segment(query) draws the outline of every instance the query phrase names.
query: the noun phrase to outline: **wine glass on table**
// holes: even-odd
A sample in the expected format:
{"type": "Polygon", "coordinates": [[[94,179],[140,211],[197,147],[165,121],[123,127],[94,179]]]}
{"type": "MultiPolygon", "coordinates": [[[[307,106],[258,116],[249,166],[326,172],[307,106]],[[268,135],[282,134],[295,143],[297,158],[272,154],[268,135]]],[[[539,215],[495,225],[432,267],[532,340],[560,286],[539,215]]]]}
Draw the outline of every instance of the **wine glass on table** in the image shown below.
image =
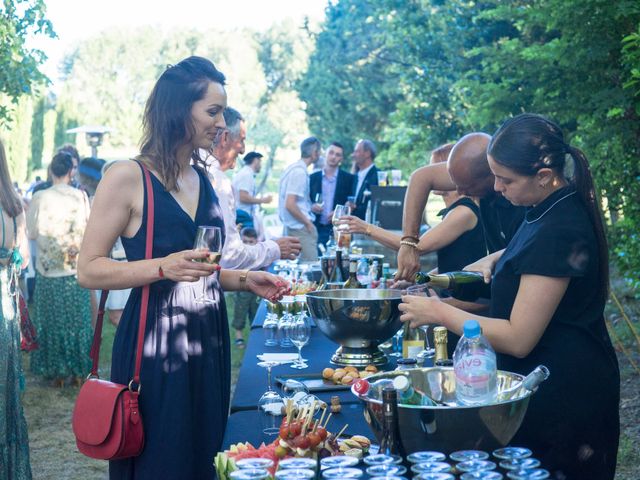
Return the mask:
{"type": "MultiPolygon", "coordinates": [[[[194,250],[208,250],[207,257],[195,261],[218,265],[221,257],[222,241],[222,233],[220,228],[216,226],[198,226],[196,237],[194,243],[194,250]]],[[[203,287],[202,295],[195,299],[196,303],[202,303],[206,304],[215,303],[215,300],[207,297],[207,280],[205,276],[202,281],[203,287]]]]}
{"type": "MultiPolygon", "coordinates": [[[[428,358],[433,358],[435,355],[435,349],[430,344],[428,333],[429,325],[422,325],[418,327],[424,332],[425,340],[424,347],[422,351],[418,353],[417,357],[419,361],[423,361],[428,358]]],[[[419,296],[430,296],[427,285],[422,284],[420,285],[413,285],[408,287],[405,292],[406,295],[419,296]]]]}
{"type": "Polygon", "coordinates": [[[296,296],[296,300],[298,303],[300,308],[300,312],[294,316],[289,328],[289,337],[294,346],[298,349],[298,357],[291,366],[291,368],[298,369],[304,369],[308,368],[308,364],[304,360],[301,355],[302,347],[308,343],[311,329],[309,319],[306,313],[306,304],[304,296],[296,296]]]}
{"type": "Polygon", "coordinates": [[[275,361],[261,361],[257,365],[267,369],[267,375],[268,385],[267,389],[262,395],[259,400],[258,405],[261,421],[263,433],[269,436],[278,435],[280,426],[282,414],[282,409],[284,402],[282,398],[272,387],[272,377],[271,372],[273,367],[281,364],[281,362],[275,361]]]}

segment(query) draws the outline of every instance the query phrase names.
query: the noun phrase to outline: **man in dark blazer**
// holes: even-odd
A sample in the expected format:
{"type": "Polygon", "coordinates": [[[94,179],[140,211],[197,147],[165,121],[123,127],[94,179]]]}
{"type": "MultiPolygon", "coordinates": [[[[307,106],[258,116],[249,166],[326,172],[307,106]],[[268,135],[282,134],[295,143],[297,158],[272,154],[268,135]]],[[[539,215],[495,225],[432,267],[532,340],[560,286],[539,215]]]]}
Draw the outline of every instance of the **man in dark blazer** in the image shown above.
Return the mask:
{"type": "Polygon", "coordinates": [[[325,163],[323,169],[310,174],[310,194],[313,212],[317,216],[314,223],[318,232],[318,244],[325,245],[332,234],[332,226],[331,222],[334,209],[336,205],[345,205],[352,191],[355,176],[341,169],[340,166],[344,157],[344,150],[342,144],[333,141],[327,149],[325,163]]]}
{"type": "Polygon", "coordinates": [[[355,198],[355,202],[351,204],[352,214],[364,220],[368,203],[369,203],[371,195],[371,186],[378,185],[378,170],[374,163],[376,154],[376,149],[374,144],[371,140],[365,139],[361,139],[356,144],[353,154],[353,158],[356,171],[353,187],[352,194],[355,198]]]}

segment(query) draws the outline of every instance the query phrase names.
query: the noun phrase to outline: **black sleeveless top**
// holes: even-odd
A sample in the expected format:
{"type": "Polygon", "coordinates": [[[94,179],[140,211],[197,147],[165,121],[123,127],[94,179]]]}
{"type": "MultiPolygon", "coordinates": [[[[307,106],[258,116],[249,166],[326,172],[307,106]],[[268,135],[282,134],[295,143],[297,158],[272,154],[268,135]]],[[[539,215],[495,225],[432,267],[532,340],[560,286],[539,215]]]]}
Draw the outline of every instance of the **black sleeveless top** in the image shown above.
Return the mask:
{"type": "Polygon", "coordinates": [[[441,210],[437,215],[444,218],[449,212],[459,207],[466,207],[470,209],[476,217],[477,221],[476,226],[472,229],[465,232],[452,243],[447,246],[442,248],[437,251],[437,267],[439,273],[462,270],[464,267],[487,255],[484,232],[480,218],[480,213],[479,208],[471,198],[463,197],[458,200],[449,207],[441,210]]]}

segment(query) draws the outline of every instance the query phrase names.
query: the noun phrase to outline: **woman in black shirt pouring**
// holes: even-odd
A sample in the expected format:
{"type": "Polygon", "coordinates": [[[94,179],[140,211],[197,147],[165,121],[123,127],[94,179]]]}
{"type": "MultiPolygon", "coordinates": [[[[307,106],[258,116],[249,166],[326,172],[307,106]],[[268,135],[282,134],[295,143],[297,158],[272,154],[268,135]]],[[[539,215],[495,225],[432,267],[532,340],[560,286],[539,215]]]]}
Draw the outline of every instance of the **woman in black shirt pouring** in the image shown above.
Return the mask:
{"type": "Polygon", "coordinates": [[[566,144],[561,131],[556,124],[538,115],[524,114],[506,121],[493,136],[488,148],[488,160],[495,177],[495,189],[512,203],[529,207],[524,221],[506,249],[492,254],[466,269],[483,271],[488,280],[493,273],[490,317],[476,317],[432,297],[403,297],[401,319],[412,324],[439,323],[460,335],[465,319],[476,318],[498,355],[498,369],[526,374],[542,363],[550,369],[551,376],[532,397],[523,423],[511,444],[529,447],[556,479],[610,479],[614,478],[619,432],[619,374],[617,360],[605,326],[603,314],[608,288],[608,256],[603,224],[596,201],[592,179],[585,156],[581,151],[566,144]],[[571,177],[564,173],[572,169],[575,174],[571,177]]]}

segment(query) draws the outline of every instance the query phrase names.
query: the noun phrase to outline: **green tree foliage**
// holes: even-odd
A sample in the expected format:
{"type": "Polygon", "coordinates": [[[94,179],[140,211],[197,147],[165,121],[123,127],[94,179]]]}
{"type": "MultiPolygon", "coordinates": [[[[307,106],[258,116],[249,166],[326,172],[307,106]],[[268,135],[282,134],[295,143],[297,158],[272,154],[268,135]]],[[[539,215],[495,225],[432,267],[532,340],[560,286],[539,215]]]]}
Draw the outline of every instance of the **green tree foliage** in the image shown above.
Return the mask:
{"type": "Polygon", "coordinates": [[[306,113],[311,130],[324,141],[339,140],[349,150],[358,138],[366,137],[376,139],[402,95],[398,88],[398,80],[389,76],[384,34],[387,14],[373,2],[362,0],[346,0],[330,4],[326,12],[327,18],[320,33],[315,36],[315,49],[310,58],[308,70],[298,84],[301,99],[306,103],[306,113]]]}
{"type": "Polygon", "coordinates": [[[585,0],[580,2],[557,0],[472,1],[468,0],[376,0],[341,0],[329,4],[323,31],[317,35],[310,68],[299,86],[302,98],[307,102],[310,127],[318,135],[343,131],[346,138],[369,134],[382,148],[381,163],[412,169],[428,159],[427,151],[468,132],[481,130],[491,133],[505,118],[525,111],[542,113],[558,121],[567,133],[569,142],[585,151],[607,208],[613,251],[630,278],[640,278],[640,204],[640,168],[638,159],[640,151],[640,4],[634,0],[585,0]],[[367,85],[363,90],[353,87],[367,85]]]}
{"type": "MultiPolygon", "coordinates": [[[[156,80],[169,64],[174,64],[191,55],[199,55],[211,59],[227,78],[228,104],[241,112],[247,120],[248,128],[247,148],[260,150],[275,160],[282,154],[282,164],[290,162],[289,152],[308,132],[302,105],[291,84],[306,68],[311,42],[297,26],[290,22],[284,22],[260,33],[250,30],[221,31],[212,29],[198,30],[163,31],[153,28],[123,28],[100,33],[76,45],[63,62],[64,83],[56,100],[57,118],[55,140],[56,147],[73,139],[64,130],[80,125],[101,124],[115,129],[100,150],[100,155],[109,158],[123,158],[135,155],[141,132],[141,120],[145,102],[156,80]]],[[[84,150],[84,138],[78,138],[78,148],[84,150]]]]}
{"type": "Polygon", "coordinates": [[[33,106],[34,102],[32,97],[27,95],[23,95],[15,103],[12,108],[14,115],[10,122],[0,126],[0,136],[3,140],[6,152],[11,177],[13,181],[21,183],[27,179],[28,169],[28,163],[31,153],[30,146],[31,124],[33,113],[33,106]]]}
{"type": "Polygon", "coordinates": [[[44,146],[44,120],[46,108],[46,103],[45,98],[42,97],[36,101],[31,128],[31,153],[30,160],[28,164],[28,171],[31,172],[42,167],[42,161],[44,146]]]}
{"type": "MultiPolygon", "coordinates": [[[[0,10],[0,66],[0,94],[4,94],[15,107],[22,96],[31,94],[36,86],[46,82],[46,77],[37,69],[47,58],[41,50],[27,47],[27,41],[30,36],[37,35],[56,37],[51,24],[45,17],[46,9],[44,0],[3,0],[0,10]]],[[[0,124],[6,122],[12,111],[11,105],[4,102],[0,106],[0,124]]]]}

